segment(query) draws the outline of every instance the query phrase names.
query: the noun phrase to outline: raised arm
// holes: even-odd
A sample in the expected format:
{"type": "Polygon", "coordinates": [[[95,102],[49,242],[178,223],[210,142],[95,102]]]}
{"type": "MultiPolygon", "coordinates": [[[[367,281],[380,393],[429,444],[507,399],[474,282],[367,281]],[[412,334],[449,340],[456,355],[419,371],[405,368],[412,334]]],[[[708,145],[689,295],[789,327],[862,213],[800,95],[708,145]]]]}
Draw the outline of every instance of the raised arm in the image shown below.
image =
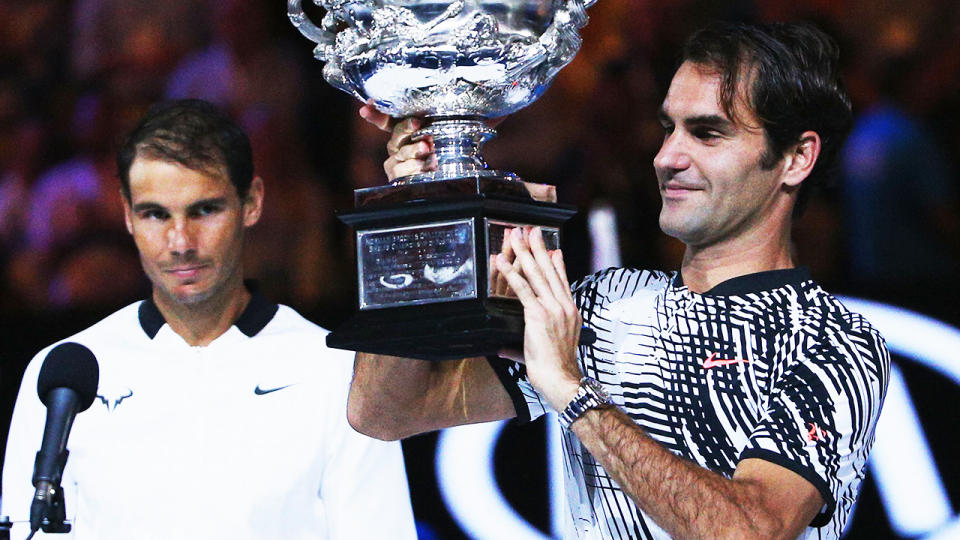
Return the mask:
{"type": "Polygon", "coordinates": [[[369,436],[384,440],[394,440],[425,432],[452,426],[511,418],[516,415],[512,400],[485,357],[438,362],[358,353],[354,365],[354,374],[348,402],[348,420],[354,429],[369,436]]]}
{"type": "MultiPolygon", "coordinates": [[[[369,436],[385,440],[401,439],[416,434],[451,426],[497,420],[514,417],[516,413],[512,400],[486,358],[475,358],[438,362],[359,353],[356,357],[348,405],[348,420],[356,430],[369,436]]],[[[416,141],[410,139],[422,125],[422,120],[414,117],[396,120],[380,112],[369,103],[360,108],[360,116],[381,130],[391,134],[387,147],[389,157],[384,163],[384,169],[389,179],[437,169],[433,143],[429,137],[416,141]]],[[[507,286],[501,279],[497,284],[503,289],[507,286]]]]}

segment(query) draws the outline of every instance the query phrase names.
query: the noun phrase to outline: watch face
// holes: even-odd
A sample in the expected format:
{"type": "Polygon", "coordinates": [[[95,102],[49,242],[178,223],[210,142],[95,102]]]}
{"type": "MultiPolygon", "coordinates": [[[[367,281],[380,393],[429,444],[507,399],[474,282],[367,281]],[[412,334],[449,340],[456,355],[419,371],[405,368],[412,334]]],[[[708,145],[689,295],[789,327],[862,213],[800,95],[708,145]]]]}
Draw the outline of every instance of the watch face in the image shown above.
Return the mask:
{"type": "Polygon", "coordinates": [[[596,380],[590,377],[584,377],[582,382],[591,391],[599,397],[602,402],[610,402],[611,398],[609,394],[601,384],[596,380]]]}

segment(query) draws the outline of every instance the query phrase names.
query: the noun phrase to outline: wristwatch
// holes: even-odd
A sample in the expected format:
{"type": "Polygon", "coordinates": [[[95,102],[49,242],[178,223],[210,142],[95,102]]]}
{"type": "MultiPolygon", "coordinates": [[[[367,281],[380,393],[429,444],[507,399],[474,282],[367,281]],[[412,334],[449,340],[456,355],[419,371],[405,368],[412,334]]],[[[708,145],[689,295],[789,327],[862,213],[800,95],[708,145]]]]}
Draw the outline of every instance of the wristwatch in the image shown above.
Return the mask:
{"type": "Polygon", "coordinates": [[[578,390],[576,395],[566,407],[559,416],[560,423],[564,428],[568,428],[588,410],[595,408],[605,408],[613,406],[613,401],[609,394],[598,381],[587,376],[581,378],[578,390]]]}

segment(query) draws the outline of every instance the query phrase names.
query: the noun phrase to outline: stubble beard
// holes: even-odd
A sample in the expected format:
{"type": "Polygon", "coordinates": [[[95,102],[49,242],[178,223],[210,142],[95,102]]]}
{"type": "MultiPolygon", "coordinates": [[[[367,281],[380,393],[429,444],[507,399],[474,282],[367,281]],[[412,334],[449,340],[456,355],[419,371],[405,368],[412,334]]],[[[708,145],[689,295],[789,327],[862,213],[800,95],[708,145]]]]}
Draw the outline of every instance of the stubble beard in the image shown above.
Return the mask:
{"type": "Polygon", "coordinates": [[[663,233],[682,242],[688,246],[694,245],[698,243],[704,235],[705,222],[707,216],[701,215],[696,209],[681,211],[678,209],[674,209],[665,215],[665,208],[662,208],[659,218],[659,227],[663,233]]]}
{"type": "Polygon", "coordinates": [[[232,285],[237,274],[241,270],[238,262],[234,267],[230,268],[223,279],[214,282],[206,289],[188,293],[179,294],[174,291],[176,287],[167,287],[162,278],[163,270],[158,270],[162,275],[152,280],[155,295],[160,296],[166,305],[173,307],[179,307],[191,310],[201,310],[209,306],[216,307],[223,303],[226,292],[232,285]]]}

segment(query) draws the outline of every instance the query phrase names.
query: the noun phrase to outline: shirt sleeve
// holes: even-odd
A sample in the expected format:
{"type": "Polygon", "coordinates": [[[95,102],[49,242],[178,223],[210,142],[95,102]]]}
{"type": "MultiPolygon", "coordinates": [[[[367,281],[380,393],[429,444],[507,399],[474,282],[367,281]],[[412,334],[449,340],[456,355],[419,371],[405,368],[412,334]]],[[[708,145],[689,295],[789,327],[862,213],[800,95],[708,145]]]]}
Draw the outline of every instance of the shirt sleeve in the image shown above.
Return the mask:
{"type": "Polygon", "coordinates": [[[547,413],[547,405],[529,381],[524,365],[513,361],[489,355],[487,359],[512,401],[517,414],[516,418],[519,423],[528,423],[547,413]]]}
{"type": "Polygon", "coordinates": [[[347,421],[346,400],[350,380],[348,369],[345,377],[334,377],[340,384],[326,397],[335,398],[335,405],[330,409],[333,417],[327,425],[325,441],[325,462],[319,494],[327,517],[329,539],[334,540],[358,540],[390,538],[400,540],[417,539],[401,447],[398,441],[387,442],[374,439],[354,431],[347,421]]]}
{"type": "Polygon", "coordinates": [[[874,433],[889,379],[889,354],[880,336],[871,331],[834,332],[797,349],[796,358],[789,362],[774,384],[766,406],[761,413],[761,422],[752,433],[739,459],[760,458],[784,467],[798,474],[813,484],[821,494],[825,505],[811,523],[811,527],[820,527],[829,523],[841,497],[852,505],[864,476],[867,459],[874,440],[874,433]]]}

